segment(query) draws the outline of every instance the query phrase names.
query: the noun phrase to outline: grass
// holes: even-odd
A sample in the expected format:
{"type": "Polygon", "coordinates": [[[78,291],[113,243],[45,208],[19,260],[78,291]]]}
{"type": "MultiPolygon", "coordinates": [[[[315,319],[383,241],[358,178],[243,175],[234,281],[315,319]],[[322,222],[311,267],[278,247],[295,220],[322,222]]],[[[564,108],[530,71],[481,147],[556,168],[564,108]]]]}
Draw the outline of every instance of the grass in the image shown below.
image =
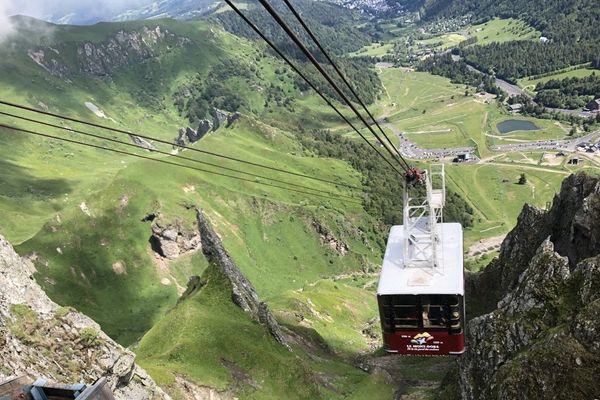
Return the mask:
{"type": "Polygon", "coordinates": [[[352,56],[359,56],[380,57],[389,54],[393,51],[394,47],[394,43],[373,43],[372,45],[366,46],[359,50],[348,55],[352,56]]]}
{"type": "Polygon", "coordinates": [[[370,319],[375,318],[377,314],[377,308],[375,296],[373,292],[350,286],[342,282],[331,280],[321,280],[305,287],[301,290],[289,291],[284,296],[273,301],[272,306],[281,316],[283,321],[315,329],[319,334],[334,351],[350,356],[353,354],[366,351],[369,347],[366,339],[360,332],[370,319]],[[298,315],[303,317],[298,321],[298,315]],[[336,321],[335,325],[332,321],[336,321]]]}
{"type": "MultiPolygon", "coordinates": [[[[0,130],[2,173],[0,195],[0,232],[15,244],[20,254],[35,253],[39,256],[38,280],[53,299],[61,304],[74,306],[99,322],[107,333],[126,346],[139,339],[174,303],[178,295],[177,286],[185,286],[189,274],[201,274],[206,265],[201,256],[187,256],[170,264],[165,272],[149,252],[150,227],[139,220],[148,213],[159,211],[165,222],[181,220],[190,228],[194,223],[194,214],[181,205],[193,204],[203,207],[215,222],[233,256],[266,299],[334,274],[360,268],[365,259],[376,260],[379,254],[348,233],[345,239],[355,251],[344,259],[323,247],[310,222],[316,217],[339,234],[356,230],[355,225],[372,223],[360,207],[335,198],[327,200],[305,194],[258,184],[263,179],[253,178],[246,182],[154,163],[45,139],[31,138],[0,130]],[[112,267],[117,261],[125,266],[126,273],[117,274],[112,267]],[[82,202],[90,210],[90,217],[79,208],[82,202]],[[170,285],[160,283],[165,278],[169,279],[170,285]],[[184,187],[194,187],[186,193],[184,187]]],[[[73,76],[70,84],[50,75],[16,51],[2,48],[5,53],[0,68],[5,73],[0,94],[3,99],[40,107],[40,102],[53,111],[173,140],[178,128],[187,124],[170,106],[158,112],[140,100],[139,88],[144,86],[143,71],[126,70],[109,78],[73,76]],[[90,100],[117,122],[97,118],[83,104],[90,100]]],[[[243,118],[231,129],[223,129],[206,137],[196,146],[250,161],[360,186],[361,176],[344,162],[302,156],[302,152],[292,135],[252,118],[243,118]]],[[[192,64],[204,68],[217,60],[257,54],[258,50],[249,43],[217,30],[213,35],[204,23],[185,23],[164,22],[173,32],[194,37],[198,46],[187,50],[189,59],[176,66],[183,56],[169,53],[162,60],[160,80],[162,97],[188,79],[192,64]]],[[[138,27],[141,23],[100,24],[89,31],[84,28],[57,28],[56,42],[71,37],[80,40],[101,41],[117,29],[138,27]]],[[[243,171],[265,175],[329,192],[338,190],[329,184],[281,174],[254,167],[240,166],[243,171]]],[[[58,131],[3,117],[2,122],[81,140],[77,134],[58,131]]],[[[266,81],[275,80],[275,69],[282,64],[268,56],[259,63],[266,81]]],[[[313,97],[307,96],[302,101],[307,110],[301,117],[312,117],[311,110],[318,108],[313,97]]],[[[241,169],[237,162],[206,159],[224,166],[241,169]]],[[[293,125],[293,120],[285,114],[278,117],[293,125]]],[[[262,100],[252,99],[251,104],[263,104],[262,100]]],[[[92,132],[107,135],[104,131],[85,129],[92,132]]],[[[114,146],[96,139],[99,145],[114,146]]],[[[190,152],[184,152],[187,157],[198,157],[190,152]]],[[[254,106],[259,115],[266,111],[254,106]]],[[[166,152],[169,146],[157,146],[166,152]]]]}
{"type": "Polygon", "coordinates": [[[446,50],[450,48],[456,47],[459,43],[467,39],[463,34],[459,33],[448,33],[443,35],[435,36],[430,38],[416,41],[419,47],[426,47],[440,51],[446,50]]]}
{"type": "Polygon", "coordinates": [[[472,36],[477,37],[477,45],[483,45],[495,42],[499,43],[516,40],[536,40],[540,38],[541,33],[530,26],[524,21],[511,18],[505,19],[495,18],[487,22],[470,27],[468,31],[472,36]]]}
{"type": "Polygon", "coordinates": [[[399,69],[391,68],[382,71],[380,75],[388,94],[377,105],[379,113],[386,114],[389,121],[398,129],[407,133],[408,137],[419,146],[429,148],[475,146],[477,154],[482,158],[494,157],[494,164],[465,165],[447,167],[449,187],[456,191],[471,204],[476,213],[475,226],[465,230],[465,249],[478,240],[507,233],[516,224],[516,219],[525,201],[544,208],[547,202],[551,201],[561,182],[571,170],[564,169],[562,164],[539,163],[543,154],[517,154],[499,155],[490,150],[490,145],[513,143],[520,141],[562,139],[567,135],[561,125],[552,121],[519,116],[510,116],[494,103],[487,104],[478,96],[464,97],[464,87],[451,84],[448,79],[424,73],[403,71],[399,69]],[[499,135],[496,124],[506,119],[522,119],[532,121],[543,129],[535,131],[518,131],[505,135],[499,135]],[[522,171],[526,173],[529,183],[525,186],[515,185],[516,180],[522,171]]]}
{"type": "Polygon", "coordinates": [[[474,226],[465,230],[465,249],[469,248],[475,242],[485,237],[497,236],[507,232],[515,225],[517,217],[525,203],[532,204],[541,208],[545,208],[547,202],[551,200],[560,187],[561,182],[568,174],[565,170],[533,166],[498,163],[488,164],[468,165],[464,164],[447,168],[447,180],[449,187],[458,192],[475,209],[475,222],[474,226]],[[516,183],[521,173],[525,173],[528,181],[527,185],[520,185],[516,183]]]}
{"type": "MultiPolygon", "coordinates": [[[[332,192],[331,200],[260,184],[264,179],[239,180],[83,148],[46,139],[29,138],[0,129],[0,155],[3,173],[0,179],[0,231],[24,254],[36,254],[37,279],[54,301],[87,313],[124,346],[139,342],[139,361],[159,383],[171,388],[177,375],[221,389],[232,388],[242,398],[391,398],[393,389],[379,374],[368,375],[331,354],[309,354],[300,345],[293,354],[281,349],[262,328],[230,302],[230,288],[200,253],[189,254],[173,262],[158,261],[149,249],[150,225],[140,220],[151,211],[160,213],[161,223],[179,222],[191,230],[196,222],[191,206],[203,207],[233,259],[282,320],[310,337],[321,338],[336,352],[346,357],[369,351],[369,345],[359,330],[377,314],[372,282],[334,277],[373,268],[381,261],[380,237],[363,237],[362,232],[377,232],[377,223],[358,206],[347,202],[335,193],[352,194],[343,188],[222,160],[218,164],[332,192]],[[322,244],[312,222],[317,221],[352,249],[345,257],[322,244]],[[191,298],[177,305],[176,301],[189,276],[205,274],[210,284],[191,298]],[[236,367],[250,375],[253,382],[244,380],[236,387],[236,367]],[[295,312],[304,314],[304,326],[292,316],[295,312]],[[123,273],[113,266],[120,262],[123,273]]],[[[161,53],[160,63],[151,61],[105,78],[74,74],[69,82],[45,72],[16,47],[0,49],[1,98],[170,139],[188,122],[170,105],[170,94],[197,73],[203,74],[219,60],[254,60],[265,84],[275,81],[297,99],[294,111],[276,106],[265,107],[261,94],[233,76],[226,82],[248,99],[250,110],[230,128],[211,133],[193,146],[258,163],[359,186],[363,177],[343,161],[305,156],[294,135],[288,133],[293,127],[339,127],[339,121],[314,95],[295,93],[288,75],[274,72],[283,65],[272,57],[255,59],[261,51],[252,44],[200,22],[157,21],[99,25],[89,28],[59,27],[53,40],[57,47],[63,40],[102,42],[119,29],[134,29],[146,24],[164,24],[174,33],[195,38],[188,50],[161,53]],[[95,117],[83,104],[90,100],[116,122],[95,117]],[[162,99],[163,109],[152,101],[162,99]]],[[[477,144],[481,156],[489,155],[486,124],[504,117],[495,107],[464,96],[464,87],[428,74],[387,69],[380,72],[387,90],[373,110],[426,146],[477,144]],[[451,131],[437,135],[415,133],[440,127],[451,131]]],[[[514,165],[505,162],[492,165],[470,165],[448,168],[449,184],[476,209],[476,225],[466,232],[466,245],[482,237],[497,235],[511,228],[524,201],[545,204],[563,176],[561,171],[514,165]],[[531,183],[525,187],[512,184],[523,170],[531,183]]],[[[428,373],[429,363],[406,363],[408,369],[433,380],[440,378],[428,373]]],[[[2,116],[2,121],[28,128],[41,128],[2,116]]],[[[139,150],[139,154],[165,159],[165,157],[139,150]]],[[[43,128],[45,133],[58,134],[55,130],[43,128]]],[[[184,156],[200,157],[188,150],[184,156]]],[[[76,139],[75,133],[60,133],[76,139]]]]}
{"type": "Polygon", "coordinates": [[[583,78],[589,76],[593,74],[599,74],[600,72],[598,69],[594,69],[585,67],[587,68],[579,68],[566,71],[560,71],[556,73],[551,75],[538,78],[531,77],[519,79],[517,83],[520,87],[530,92],[531,93],[535,93],[535,89],[537,84],[546,82],[550,80],[561,80],[569,78],[583,78]]]}
{"type": "Polygon", "coordinates": [[[302,347],[294,346],[294,352],[289,352],[275,341],[265,330],[263,326],[250,319],[248,315],[232,303],[229,283],[217,267],[209,266],[203,278],[209,283],[197,293],[179,304],[148,332],[137,349],[138,361],[164,386],[172,389],[175,376],[184,375],[198,384],[207,385],[222,390],[229,389],[242,398],[254,399],[289,398],[293,399],[312,398],[316,399],[361,398],[362,393],[369,392],[370,398],[379,399],[389,398],[394,390],[387,385],[382,385],[382,379],[377,375],[370,375],[347,365],[324,353],[315,361],[308,356],[302,347]],[[323,386],[323,380],[329,383],[323,386]]]}

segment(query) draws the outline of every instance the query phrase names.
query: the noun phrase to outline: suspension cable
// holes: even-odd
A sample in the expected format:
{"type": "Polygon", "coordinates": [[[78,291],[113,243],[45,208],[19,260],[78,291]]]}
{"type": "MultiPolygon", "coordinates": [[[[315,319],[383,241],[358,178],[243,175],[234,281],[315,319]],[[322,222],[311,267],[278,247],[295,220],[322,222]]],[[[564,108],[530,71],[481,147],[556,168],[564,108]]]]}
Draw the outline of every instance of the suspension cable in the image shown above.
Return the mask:
{"type": "Polygon", "coordinates": [[[378,134],[373,129],[352,103],[318,62],[313,55],[299,39],[277,12],[267,0],[259,0],[260,2],[267,11],[305,55],[335,90],[338,94],[350,108],[388,152],[399,164],[404,171],[408,173],[408,168],[405,167],[385,144],[378,134]]]}
{"type": "Polygon", "coordinates": [[[79,119],[72,117],[50,112],[3,100],[0,99],[0,104],[15,108],[40,114],[82,124],[93,127],[108,130],[114,132],[131,136],[135,136],[160,143],[170,145],[182,149],[187,149],[191,151],[250,165],[278,172],[305,178],[335,185],[342,186],[352,189],[362,191],[363,188],[322,178],[265,165],[218,153],[187,146],[145,135],[140,134],[117,128],[79,119]]]}
{"type": "MultiPolygon", "coordinates": [[[[54,136],[13,126],[0,123],[0,127],[14,131],[70,143],[83,146],[107,151],[143,159],[160,163],[173,166],[202,172],[215,175],[247,182],[276,188],[299,193],[306,195],[315,196],[339,202],[339,198],[329,196],[315,193],[306,192],[302,190],[298,189],[289,188],[265,182],[258,181],[218,172],[208,170],[192,166],[155,158],[139,154],[127,152],[122,150],[114,149],[62,137],[54,136]]],[[[343,200],[346,202],[361,205],[361,202],[350,200],[343,200]]]]}
{"type": "Polygon", "coordinates": [[[339,68],[330,55],[321,44],[313,32],[307,25],[296,9],[289,0],[283,0],[292,13],[296,18],[325,57],[351,92],[366,113],[377,127],[390,146],[394,149],[398,156],[403,162],[407,169],[411,167],[399,151],[397,147],[393,144],[385,132],[355,90],[346,77],[339,68]]]}
{"type": "Polygon", "coordinates": [[[224,0],[251,28],[259,36],[299,75],[325,102],[352,128],[378,155],[396,172],[403,177],[403,173],[398,170],[384,155],[380,153],[376,147],[356,128],[322,92],[306,77],[276,45],[261,32],[259,28],[244,15],[231,0],[224,0]]]}
{"type": "MultiPolygon", "coordinates": [[[[314,188],[282,180],[240,170],[192,158],[155,149],[146,149],[148,151],[200,164],[211,166],[215,168],[226,170],[233,172],[258,178],[272,181],[308,190],[324,193],[325,194],[338,196],[351,199],[357,199],[356,197],[314,188]]],[[[141,147],[132,143],[119,140],[75,129],[49,123],[43,121],[37,120],[0,111],[0,115],[11,117],[18,119],[53,128],[64,130],[64,131],[77,133],[87,137],[91,137],[138,149],[141,147]]]]}

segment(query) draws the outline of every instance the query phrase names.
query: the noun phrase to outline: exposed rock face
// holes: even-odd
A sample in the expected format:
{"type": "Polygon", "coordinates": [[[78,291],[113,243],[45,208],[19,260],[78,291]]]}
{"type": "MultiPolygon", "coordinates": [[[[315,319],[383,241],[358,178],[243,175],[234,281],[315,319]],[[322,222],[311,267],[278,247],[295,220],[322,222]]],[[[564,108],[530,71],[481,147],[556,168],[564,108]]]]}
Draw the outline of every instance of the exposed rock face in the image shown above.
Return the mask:
{"type": "Polygon", "coordinates": [[[180,129],[178,135],[175,139],[177,146],[174,146],[175,150],[179,147],[184,147],[192,143],[196,142],[206,135],[212,128],[212,123],[205,119],[200,121],[198,129],[196,131],[189,127],[180,129]]]}
{"type": "Polygon", "coordinates": [[[0,235],[0,381],[12,376],[25,374],[33,378],[44,377],[59,383],[73,383],[78,382],[93,383],[98,377],[106,376],[116,397],[123,400],[140,399],[170,399],[139,366],[134,363],[135,355],[119,345],[102,332],[97,324],[84,315],[70,309],[60,307],[49,299],[33,278],[34,267],[29,261],[18,256],[8,242],[0,235]]]}
{"type": "Polygon", "coordinates": [[[231,283],[232,287],[232,301],[256,320],[265,326],[274,338],[281,344],[290,349],[285,336],[277,322],[269,310],[266,304],[261,301],[254,287],[242,273],[224,248],[221,241],[204,214],[201,210],[197,210],[197,219],[202,245],[202,250],[208,261],[220,267],[231,283]]]}
{"type": "Polygon", "coordinates": [[[349,250],[349,246],[343,241],[337,238],[331,233],[327,227],[323,226],[319,221],[313,220],[312,224],[315,229],[320,236],[320,240],[321,244],[327,246],[332,249],[336,251],[343,256],[346,255],[349,250]]]}
{"type": "Polygon", "coordinates": [[[152,233],[151,242],[154,250],[164,257],[171,260],[175,259],[181,255],[198,249],[201,244],[200,238],[197,232],[190,232],[185,229],[179,224],[175,224],[163,225],[159,222],[154,222],[151,227],[152,233]]]}
{"type": "Polygon", "coordinates": [[[542,242],[549,236],[558,253],[568,257],[571,268],[575,267],[580,260],[600,254],[600,179],[582,173],[569,176],[563,181],[560,193],[556,195],[550,211],[540,210],[530,205],[525,205],[518,219],[517,225],[507,236],[502,244],[499,257],[488,266],[481,275],[470,278],[468,284],[474,291],[475,297],[486,297],[490,300],[486,311],[491,311],[493,305],[510,290],[514,288],[524,270],[542,242]]]}
{"type": "Polygon", "coordinates": [[[213,128],[213,126],[211,122],[205,119],[204,119],[200,121],[199,126],[197,130],[197,135],[199,136],[199,140],[201,138],[213,128]]]}
{"type": "Polygon", "coordinates": [[[178,135],[175,139],[176,145],[173,146],[174,150],[180,147],[185,147],[188,145],[198,141],[204,137],[208,133],[212,131],[216,131],[217,129],[225,124],[225,127],[229,127],[242,116],[240,113],[234,113],[230,114],[224,111],[214,109],[214,117],[212,122],[206,119],[201,119],[197,130],[193,130],[192,128],[188,127],[184,129],[183,128],[179,129],[178,135]]]}
{"type": "Polygon", "coordinates": [[[78,46],[76,50],[77,65],[70,65],[68,61],[62,58],[61,54],[69,52],[64,49],[55,49],[48,47],[43,47],[35,49],[29,49],[28,54],[32,60],[50,73],[61,77],[76,72],[81,72],[99,76],[109,75],[127,65],[144,61],[157,56],[161,45],[172,47],[182,47],[191,42],[188,38],[177,36],[158,26],[153,28],[145,27],[138,30],[128,32],[121,30],[104,42],[86,42],[78,46]]]}
{"type": "Polygon", "coordinates": [[[150,143],[144,139],[138,136],[134,135],[129,135],[133,143],[142,148],[149,150],[156,150],[154,146],[150,143]]]}
{"type": "Polygon", "coordinates": [[[465,399],[587,399],[600,397],[600,388],[595,377],[600,376],[600,251],[600,185],[598,179],[582,174],[575,174],[566,179],[550,210],[546,213],[529,206],[524,207],[516,227],[507,237],[501,248],[500,257],[481,274],[470,281],[474,287],[481,289],[475,294],[467,292],[476,299],[487,289],[488,295],[501,297],[495,310],[470,321],[467,328],[467,351],[459,362],[459,381],[461,397],[465,399]]]}
{"type": "Polygon", "coordinates": [[[230,114],[227,118],[227,122],[226,127],[229,127],[236,121],[241,117],[241,114],[237,112],[230,114]]]}
{"type": "Polygon", "coordinates": [[[228,117],[228,113],[224,111],[215,108],[213,112],[213,130],[217,130],[220,127],[226,122],[228,117]]]}

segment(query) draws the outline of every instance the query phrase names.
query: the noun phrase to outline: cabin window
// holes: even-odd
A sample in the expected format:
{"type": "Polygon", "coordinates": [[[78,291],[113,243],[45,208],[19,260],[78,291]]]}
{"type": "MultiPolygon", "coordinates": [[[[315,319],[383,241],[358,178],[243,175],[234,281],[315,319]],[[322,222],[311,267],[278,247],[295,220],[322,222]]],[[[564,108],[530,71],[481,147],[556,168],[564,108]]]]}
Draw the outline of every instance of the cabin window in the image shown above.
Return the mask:
{"type": "Polygon", "coordinates": [[[448,295],[384,295],[379,297],[379,302],[381,321],[383,329],[385,333],[392,333],[399,330],[408,329],[413,329],[446,330],[451,334],[458,334],[462,333],[462,324],[461,317],[463,314],[462,298],[460,296],[448,295]]]}

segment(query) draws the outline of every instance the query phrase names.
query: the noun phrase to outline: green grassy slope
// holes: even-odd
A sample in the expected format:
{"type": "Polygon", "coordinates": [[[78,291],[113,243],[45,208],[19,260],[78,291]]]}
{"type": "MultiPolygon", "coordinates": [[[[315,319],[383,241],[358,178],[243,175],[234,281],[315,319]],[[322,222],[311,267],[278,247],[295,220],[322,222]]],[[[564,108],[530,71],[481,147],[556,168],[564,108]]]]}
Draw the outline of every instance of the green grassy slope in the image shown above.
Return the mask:
{"type": "Polygon", "coordinates": [[[229,283],[216,266],[209,266],[203,277],[208,283],[200,291],[180,303],[145,336],[137,349],[139,362],[164,386],[172,390],[176,398],[186,398],[175,386],[176,376],[183,376],[196,382],[249,399],[307,399],[361,398],[361,393],[369,393],[369,398],[384,399],[391,397],[393,389],[383,383],[383,378],[377,375],[370,375],[341,362],[326,352],[310,358],[303,346],[293,345],[293,352],[288,351],[271,337],[262,326],[258,324],[231,302],[229,283]]]}
{"type": "MultiPolygon", "coordinates": [[[[338,289],[318,282],[326,278],[375,268],[381,256],[380,237],[373,237],[377,223],[357,204],[350,203],[335,193],[353,194],[344,188],[184,151],[183,155],[333,193],[328,199],[259,184],[269,182],[258,177],[243,181],[20,134],[0,128],[0,155],[6,172],[0,179],[0,231],[16,244],[20,254],[31,254],[38,270],[36,278],[52,298],[60,304],[71,305],[94,318],[108,334],[126,346],[141,340],[140,358],[153,376],[166,385],[176,376],[184,375],[196,383],[225,388],[232,380],[218,353],[248,371],[264,390],[255,396],[278,398],[285,395],[358,398],[367,391],[382,399],[391,396],[392,388],[380,377],[366,374],[331,355],[322,364],[300,347],[301,360],[279,348],[262,330],[233,305],[223,301],[226,291],[220,284],[171,310],[191,274],[202,274],[208,266],[199,252],[171,261],[157,259],[149,247],[150,223],[140,221],[148,213],[160,213],[161,223],[179,223],[192,230],[196,218],[187,208],[188,204],[203,208],[220,234],[228,251],[257,289],[262,299],[277,305],[278,312],[293,312],[298,290],[309,287],[315,306],[322,311],[341,296],[351,312],[336,312],[330,324],[316,324],[315,329],[341,353],[369,352],[370,344],[360,333],[360,327],[377,315],[372,290],[341,285],[338,289]],[[351,248],[344,256],[322,243],[316,228],[318,223],[351,248]],[[247,350],[246,356],[229,346],[245,328],[249,336],[238,344],[247,350]],[[183,312],[186,323],[175,335],[164,336],[165,329],[174,329],[183,312]],[[197,337],[192,332],[209,324],[212,329],[197,337]],[[327,389],[331,378],[336,389],[327,389]]],[[[154,21],[146,23],[99,24],[91,28],[57,27],[46,45],[58,49],[56,60],[72,69],[68,77],[51,75],[26,55],[36,44],[23,42],[2,48],[0,98],[170,140],[189,122],[172,104],[171,96],[178,88],[228,60],[254,65],[261,75],[246,82],[231,78],[223,84],[239,89],[249,101],[243,117],[232,126],[206,135],[195,147],[360,187],[362,176],[343,161],[307,156],[288,127],[326,126],[331,115],[312,94],[297,94],[288,77],[275,72],[284,66],[257,47],[203,22],[154,21]],[[156,49],[156,57],[118,70],[107,76],[94,76],[81,72],[78,58],[64,49],[85,43],[105,44],[117,32],[143,29],[142,25],[155,29],[158,25],[178,36],[192,38],[188,48],[156,49]],[[265,93],[251,88],[273,82],[298,99],[294,110],[273,103],[265,105],[265,93]],[[96,117],[83,103],[91,102],[104,112],[107,118],[96,117]]],[[[2,116],[2,123],[78,140],[88,140],[79,135],[2,116]]],[[[47,117],[40,119],[126,141],[130,140],[125,136],[47,117]]],[[[157,159],[194,164],[128,147],[132,152],[157,159]]],[[[115,149],[119,146],[96,138],[90,142],[115,149]]],[[[31,117],[36,115],[4,107],[0,109],[31,117]]],[[[252,395],[253,388],[243,387],[238,393],[252,395]]],[[[155,144],[160,150],[171,151],[169,146],[155,144]]]]}

